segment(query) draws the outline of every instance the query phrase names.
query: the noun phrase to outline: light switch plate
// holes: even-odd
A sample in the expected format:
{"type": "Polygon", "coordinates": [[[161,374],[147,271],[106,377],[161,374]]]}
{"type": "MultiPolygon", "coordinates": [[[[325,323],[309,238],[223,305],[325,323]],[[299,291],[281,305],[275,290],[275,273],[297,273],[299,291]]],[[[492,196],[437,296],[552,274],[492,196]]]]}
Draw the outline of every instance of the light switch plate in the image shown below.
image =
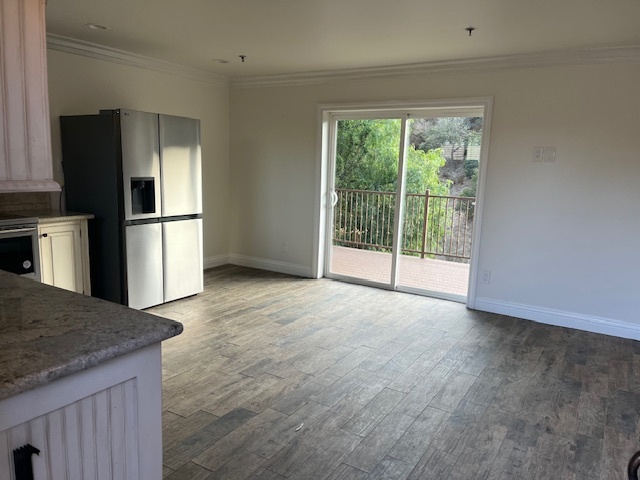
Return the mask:
{"type": "Polygon", "coordinates": [[[545,148],[536,146],[537,147],[533,147],[532,156],[532,161],[535,162],[542,162],[543,160],[543,155],[544,149],[545,148]]]}
{"type": "Polygon", "coordinates": [[[543,152],[543,161],[546,162],[555,162],[556,160],[556,147],[544,147],[543,152]]]}

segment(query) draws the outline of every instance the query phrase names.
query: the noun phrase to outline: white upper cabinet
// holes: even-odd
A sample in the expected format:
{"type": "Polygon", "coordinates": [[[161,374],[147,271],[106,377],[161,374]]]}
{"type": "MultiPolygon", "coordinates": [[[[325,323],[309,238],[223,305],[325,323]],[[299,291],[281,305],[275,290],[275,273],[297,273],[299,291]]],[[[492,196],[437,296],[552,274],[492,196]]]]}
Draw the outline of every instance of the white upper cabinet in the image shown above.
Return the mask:
{"type": "Polygon", "coordinates": [[[0,192],[49,191],[60,191],[60,186],[53,180],[48,93],[46,55],[45,0],[0,0],[0,192]]]}

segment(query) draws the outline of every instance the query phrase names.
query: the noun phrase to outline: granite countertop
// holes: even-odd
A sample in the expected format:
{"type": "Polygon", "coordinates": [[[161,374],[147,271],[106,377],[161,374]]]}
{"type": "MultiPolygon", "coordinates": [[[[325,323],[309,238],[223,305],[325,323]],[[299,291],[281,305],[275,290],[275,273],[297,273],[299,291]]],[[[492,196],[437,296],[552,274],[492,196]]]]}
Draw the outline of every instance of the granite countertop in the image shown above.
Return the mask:
{"type": "Polygon", "coordinates": [[[0,271],[0,400],[96,365],[110,359],[178,335],[184,327],[180,323],[113,303],[45,285],[4,271],[0,271]]]}
{"type": "Polygon", "coordinates": [[[23,216],[29,218],[37,218],[39,223],[43,224],[46,223],[51,223],[94,218],[94,214],[55,210],[27,210],[21,211],[10,212],[10,213],[23,216]]]}

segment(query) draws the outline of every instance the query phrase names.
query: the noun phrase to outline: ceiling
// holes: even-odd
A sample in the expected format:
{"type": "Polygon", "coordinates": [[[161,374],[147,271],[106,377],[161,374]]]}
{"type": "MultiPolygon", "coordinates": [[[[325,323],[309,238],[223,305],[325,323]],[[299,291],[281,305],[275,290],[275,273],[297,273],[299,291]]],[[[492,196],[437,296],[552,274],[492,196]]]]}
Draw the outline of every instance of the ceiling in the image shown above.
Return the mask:
{"type": "Polygon", "coordinates": [[[46,11],[48,33],[65,36],[234,78],[238,77],[388,66],[531,53],[578,48],[640,45],[640,0],[199,0],[48,0],[46,11]],[[93,30],[86,27],[88,23],[109,26],[109,30],[93,30]],[[467,26],[477,27],[470,38],[465,30],[467,26]],[[227,59],[231,63],[218,63],[213,59],[227,59]],[[238,55],[247,55],[243,64],[238,55]]]}

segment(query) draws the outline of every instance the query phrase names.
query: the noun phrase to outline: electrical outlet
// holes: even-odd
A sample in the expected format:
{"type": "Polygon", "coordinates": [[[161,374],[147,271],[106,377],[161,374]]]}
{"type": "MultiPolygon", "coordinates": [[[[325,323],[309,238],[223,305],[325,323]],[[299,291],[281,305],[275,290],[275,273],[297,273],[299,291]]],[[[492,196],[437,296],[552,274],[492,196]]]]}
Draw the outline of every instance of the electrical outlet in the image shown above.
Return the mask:
{"type": "Polygon", "coordinates": [[[491,276],[491,271],[485,270],[481,272],[481,283],[486,284],[490,284],[491,276]]]}

